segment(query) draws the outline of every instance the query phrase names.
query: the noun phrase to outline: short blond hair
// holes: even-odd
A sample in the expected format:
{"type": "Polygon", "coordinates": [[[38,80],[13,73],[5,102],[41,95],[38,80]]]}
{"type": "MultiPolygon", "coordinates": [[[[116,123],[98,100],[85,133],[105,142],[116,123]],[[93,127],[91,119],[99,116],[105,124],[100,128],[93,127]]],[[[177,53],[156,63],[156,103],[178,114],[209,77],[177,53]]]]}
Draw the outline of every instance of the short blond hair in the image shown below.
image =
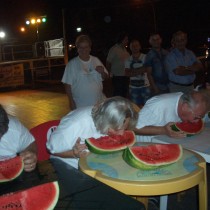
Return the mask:
{"type": "Polygon", "coordinates": [[[76,40],[75,44],[77,48],[79,47],[80,43],[87,42],[88,42],[91,48],[92,43],[91,38],[90,40],[89,36],[85,35],[81,35],[77,37],[76,40]]]}

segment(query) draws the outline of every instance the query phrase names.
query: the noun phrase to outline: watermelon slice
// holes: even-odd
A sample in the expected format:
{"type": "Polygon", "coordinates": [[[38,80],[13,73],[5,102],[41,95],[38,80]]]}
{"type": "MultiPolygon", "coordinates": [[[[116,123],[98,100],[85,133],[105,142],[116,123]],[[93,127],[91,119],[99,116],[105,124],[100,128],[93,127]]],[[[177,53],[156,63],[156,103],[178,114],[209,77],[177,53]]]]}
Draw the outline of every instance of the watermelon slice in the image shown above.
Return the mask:
{"type": "Polygon", "coordinates": [[[123,153],[123,158],[125,162],[134,167],[139,169],[143,169],[148,170],[153,169],[171,164],[177,162],[182,156],[182,149],[181,145],[175,144],[151,144],[153,145],[143,146],[136,146],[129,148],[125,149],[123,153]]]}
{"type": "Polygon", "coordinates": [[[52,182],[33,187],[29,189],[8,194],[0,196],[0,210],[6,210],[4,209],[10,210],[8,209],[15,210],[49,210],[54,209],[55,206],[58,200],[59,194],[59,187],[57,181],[53,182],[52,182]]]}
{"type": "Polygon", "coordinates": [[[87,146],[90,151],[97,154],[106,154],[122,150],[128,147],[128,146],[132,146],[135,142],[136,141],[134,132],[132,131],[125,131],[123,135],[101,136],[103,137],[101,137],[96,139],[94,138],[90,138],[85,140],[87,146]]]}
{"type": "Polygon", "coordinates": [[[24,164],[22,158],[20,156],[16,156],[16,157],[2,161],[0,161],[0,182],[5,182],[10,181],[16,178],[22,173],[24,166],[24,164]]]}
{"type": "Polygon", "coordinates": [[[182,131],[186,133],[188,138],[189,137],[197,134],[201,133],[204,127],[204,124],[203,119],[202,121],[201,119],[196,122],[178,122],[174,124],[171,126],[174,131],[182,131]]]}

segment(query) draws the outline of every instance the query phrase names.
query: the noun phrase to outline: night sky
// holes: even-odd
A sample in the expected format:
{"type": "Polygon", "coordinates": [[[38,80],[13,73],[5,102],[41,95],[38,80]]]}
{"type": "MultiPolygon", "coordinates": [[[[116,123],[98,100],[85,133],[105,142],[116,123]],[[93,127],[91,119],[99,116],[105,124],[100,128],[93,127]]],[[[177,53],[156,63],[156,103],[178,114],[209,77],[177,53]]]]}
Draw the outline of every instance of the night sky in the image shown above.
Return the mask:
{"type": "Polygon", "coordinates": [[[35,27],[29,27],[25,34],[20,33],[19,27],[25,25],[25,21],[26,17],[47,15],[48,22],[39,26],[40,41],[61,38],[63,37],[63,17],[65,17],[65,32],[67,41],[70,43],[74,42],[77,35],[76,27],[80,26],[83,30],[82,33],[89,34],[93,42],[93,47],[96,51],[106,51],[115,41],[116,36],[118,32],[124,30],[128,32],[131,38],[139,38],[144,49],[148,49],[148,37],[150,33],[154,32],[155,28],[163,36],[163,44],[166,48],[170,47],[170,42],[172,34],[178,30],[182,30],[188,33],[189,42],[188,46],[193,49],[200,47],[206,42],[208,36],[210,36],[210,0],[119,0],[26,0],[1,0],[0,15],[0,28],[6,32],[8,36],[8,41],[15,40],[31,42],[36,41],[35,27]],[[66,14],[62,17],[62,11],[66,14]]]}

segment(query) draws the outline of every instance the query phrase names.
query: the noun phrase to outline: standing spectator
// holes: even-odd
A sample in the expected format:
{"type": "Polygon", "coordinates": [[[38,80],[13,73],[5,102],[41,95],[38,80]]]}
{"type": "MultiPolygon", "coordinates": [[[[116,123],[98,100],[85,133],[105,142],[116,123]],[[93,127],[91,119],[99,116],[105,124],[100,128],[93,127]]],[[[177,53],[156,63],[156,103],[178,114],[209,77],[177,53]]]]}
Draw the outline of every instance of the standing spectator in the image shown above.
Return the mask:
{"type": "Polygon", "coordinates": [[[131,101],[132,101],[136,104],[141,106],[145,104],[146,100],[150,98],[152,90],[149,89],[155,89],[154,87],[154,83],[153,79],[151,75],[151,69],[152,68],[143,66],[145,62],[145,59],[146,55],[142,53],[141,52],[141,46],[139,40],[133,39],[130,43],[131,56],[125,61],[125,75],[129,77],[130,77],[129,94],[131,101]]]}
{"type": "Polygon", "coordinates": [[[159,34],[157,33],[150,35],[149,42],[152,48],[150,50],[146,56],[145,64],[146,66],[150,66],[152,69],[152,74],[155,84],[157,88],[157,93],[160,94],[169,92],[168,87],[168,77],[167,73],[165,69],[164,62],[165,58],[168,53],[169,52],[161,47],[162,41],[162,40],[159,34]]]}
{"type": "Polygon", "coordinates": [[[92,43],[90,39],[87,35],[80,35],[76,40],[76,45],[78,53],[78,56],[70,60],[66,67],[62,80],[65,86],[65,89],[69,99],[69,105],[72,110],[77,108],[86,106],[93,105],[100,101],[105,97],[103,93],[103,87],[102,80],[108,77],[108,73],[106,69],[100,60],[96,57],[90,55],[92,43]]]}
{"type": "Polygon", "coordinates": [[[124,69],[125,69],[124,65],[125,61],[129,56],[129,54],[126,48],[126,47],[128,43],[128,36],[125,32],[121,32],[123,33],[120,33],[116,44],[110,49],[107,57],[106,66],[108,70],[111,74],[112,78],[113,90],[113,96],[118,96],[127,97],[128,91],[128,77],[125,76],[125,72],[124,69]]]}
{"type": "Polygon", "coordinates": [[[187,34],[181,31],[177,31],[179,32],[174,33],[172,39],[173,48],[170,52],[166,57],[165,62],[165,64],[169,79],[169,91],[172,92],[178,92],[180,91],[185,93],[189,91],[194,89],[194,88],[193,84],[196,76],[195,74],[196,72],[201,70],[203,66],[202,66],[201,62],[197,59],[194,53],[186,48],[187,40],[187,34]]]}

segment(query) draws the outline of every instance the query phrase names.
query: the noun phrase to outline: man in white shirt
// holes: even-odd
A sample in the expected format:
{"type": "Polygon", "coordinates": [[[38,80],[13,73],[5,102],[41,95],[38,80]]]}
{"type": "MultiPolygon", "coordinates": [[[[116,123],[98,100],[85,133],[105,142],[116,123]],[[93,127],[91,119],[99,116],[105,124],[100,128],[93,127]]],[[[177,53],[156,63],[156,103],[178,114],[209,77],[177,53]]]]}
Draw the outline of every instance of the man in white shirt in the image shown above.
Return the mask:
{"type": "Polygon", "coordinates": [[[174,122],[183,121],[193,122],[198,120],[204,118],[209,108],[209,99],[208,95],[204,92],[200,91],[191,91],[191,92],[184,94],[181,92],[165,94],[160,95],[150,98],[144,106],[139,113],[139,117],[135,131],[138,136],[138,141],[149,142],[154,135],[167,135],[174,138],[182,138],[186,136],[183,132],[176,132],[172,130],[171,126],[174,122]]]}

